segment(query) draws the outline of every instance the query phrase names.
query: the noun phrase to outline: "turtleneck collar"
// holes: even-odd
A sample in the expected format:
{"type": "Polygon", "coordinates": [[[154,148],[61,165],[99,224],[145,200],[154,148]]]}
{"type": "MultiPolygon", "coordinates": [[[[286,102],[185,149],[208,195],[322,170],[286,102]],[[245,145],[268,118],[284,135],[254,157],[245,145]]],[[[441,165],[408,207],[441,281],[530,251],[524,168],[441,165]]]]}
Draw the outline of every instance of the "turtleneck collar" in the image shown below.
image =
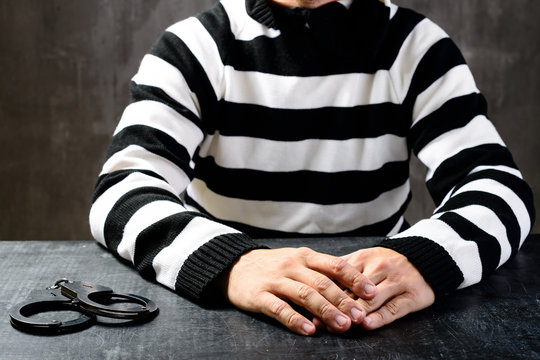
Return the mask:
{"type": "MultiPolygon", "coordinates": [[[[308,13],[312,11],[317,11],[318,8],[309,10],[302,8],[296,8],[290,9],[273,5],[267,0],[245,0],[248,15],[258,22],[270,28],[279,29],[279,25],[276,19],[276,13],[280,13],[277,16],[283,15],[287,17],[295,18],[300,17],[306,18],[308,13]]],[[[328,3],[320,7],[321,8],[337,3],[341,3],[341,5],[352,10],[364,9],[367,7],[373,8],[374,3],[380,5],[385,2],[382,0],[363,0],[361,1],[347,0],[328,3]]]]}

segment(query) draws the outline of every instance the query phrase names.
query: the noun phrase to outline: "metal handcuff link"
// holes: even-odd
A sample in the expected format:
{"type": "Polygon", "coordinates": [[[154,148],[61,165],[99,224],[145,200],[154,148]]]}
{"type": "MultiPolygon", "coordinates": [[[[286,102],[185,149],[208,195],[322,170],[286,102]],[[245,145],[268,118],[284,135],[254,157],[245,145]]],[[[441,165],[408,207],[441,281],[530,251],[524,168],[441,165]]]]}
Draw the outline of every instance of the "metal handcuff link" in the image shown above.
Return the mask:
{"type": "Polygon", "coordinates": [[[60,279],[52,286],[43,290],[35,290],[30,293],[26,300],[14,306],[9,313],[11,325],[15,328],[24,332],[36,334],[52,335],[75,332],[87,328],[97,322],[96,316],[127,320],[131,323],[148,321],[154,318],[158,312],[158,307],[153,301],[138,295],[114,293],[111,288],[101,285],[83,281],[70,281],[66,279],[60,279]],[[80,317],[67,321],[53,320],[47,321],[29,317],[39,313],[55,311],[67,311],[79,311],[80,317]]]}

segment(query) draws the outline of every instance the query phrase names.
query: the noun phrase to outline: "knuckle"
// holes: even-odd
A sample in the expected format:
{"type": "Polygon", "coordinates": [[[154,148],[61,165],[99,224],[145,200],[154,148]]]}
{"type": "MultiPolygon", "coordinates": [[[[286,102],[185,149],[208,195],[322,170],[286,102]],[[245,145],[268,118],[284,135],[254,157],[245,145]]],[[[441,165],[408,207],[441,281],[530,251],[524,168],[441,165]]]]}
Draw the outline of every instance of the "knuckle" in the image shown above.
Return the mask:
{"type": "Polygon", "coordinates": [[[293,267],[295,262],[294,261],[292,258],[287,258],[289,257],[279,260],[278,264],[278,268],[281,269],[289,269],[293,267]]]}
{"type": "Polygon", "coordinates": [[[330,259],[330,265],[329,263],[331,270],[335,273],[340,273],[344,270],[348,263],[343,259],[337,257],[330,259]]]}
{"type": "Polygon", "coordinates": [[[332,285],[332,281],[326,277],[324,276],[317,276],[313,281],[313,285],[315,289],[317,289],[318,292],[323,293],[328,290],[331,286],[332,285]]]}
{"type": "Polygon", "coordinates": [[[378,323],[386,323],[386,320],[384,315],[379,311],[376,312],[372,313],[373,314],[369,316],[375,316],[377,318],[375,322],[378,323]]]}
{"type": "Polygon", "coordinates": [[[378,265],[377,263],[377,268],[382,269],[380,270],[390,268],[392,267],[392,262],[390,259],[386,258],[382,258],[381,260],[380,258],[378,265]]]}
{"type": "Polygon", "coordinates": [[[367,311],[371,311],[375,310],[379,308],[381,304],[380,304],[378,299],[376,298],[372,298],[374,299],[363,299],[360,301],[359,302],[363,308],[367,311]]]}
{"type": "Polygon", "coordinates": [[[366,278],[360,272],[356,272],[353,276],[352,281],[352,288],[358,290],[363,289],[366,281],[366,278]]]}
{"type": "Polygon", "coordinates": [[[396,316],[399,312],[400,308],[399,304],[395,301],[389,301],[385,306],[385,307],[392,316],[396,316]]]}
{"type": "Polygon", "coordinates": [[[306,285],[302,285],[298,287],[297,292],[298,297],[305,302],[309,300],[313,295],[315,291],[314,289],[306,285]]]}
{"type": "Polygon", "coordinates": [[[355,302],[350,297],[346,296],[342,297],[340,297],[337,301],[336,305],[338,309],[344,310],[352,306],[354,306],[355,302]]]}
{"type": "Polygon", "coordinates": [[[276,300],[272,302],[271,302],[269,306],[269,310],[274,316],[278,317],[283,313],[287,306],[287,305],[284,301],[280,300],[276,300]]]}
{"type": "Polygon", "coordinates": [[[306,257],[311,256],[313,252],[314,251],[307,247],[301,247],[297,249],[297,254],[302,257],[306,257]]]}
{"type": "Polygon", "coordinates": [[[286,318],[285,325],[290,328],[294,328],[296,324],[299,324],[302,320],[300,316],[296,313],[292,313],[287,319],[286,318]]]}
{"type": "Polygon", "coordinates": [[[321,316],[321,317],[326,318],[330,317],[330,316],[333,311],[334,307],[329,303],[325,303],[320,307],[319,312],[321,316]]]}

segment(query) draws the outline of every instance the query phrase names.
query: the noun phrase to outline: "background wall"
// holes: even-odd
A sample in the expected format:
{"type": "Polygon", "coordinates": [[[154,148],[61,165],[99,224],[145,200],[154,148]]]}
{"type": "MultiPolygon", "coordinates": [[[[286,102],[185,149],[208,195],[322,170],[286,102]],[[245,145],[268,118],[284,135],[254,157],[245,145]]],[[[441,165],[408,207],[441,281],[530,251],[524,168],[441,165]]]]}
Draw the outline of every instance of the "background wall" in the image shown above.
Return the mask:
{"type": "MultiPolygon", "coordinates": [[[[135,74],[140,60],[160,33],[170,24],[211,6],[214,0],[1,0],[0,5],[0,214],[0,239],[28,240],[33,239],[90,239],[87,220],[92,189],[101,167],[106,148],[117,122],[129,98],[128,87],[129,79],[135,74]]],[[[514,155],[516,161],[536,193],[540,195],[540,170],[538,158],[540,154],[540,38],[540,0],[395,0],[400,5],[413,8],[427,15],[444,28],[460,46],[490,105],[490,115],[514,155]]],[[[415,162],[413,166],[415,199],[409,211],[409,219],[415,220],[429,213],[433,205],[419,184],[424,174],[415,162]]],[[[540,224],[536,224],[534,232],[539,232],[540,224]]],[[[538,195],[535,207],[540,208],[538,195]]]]}

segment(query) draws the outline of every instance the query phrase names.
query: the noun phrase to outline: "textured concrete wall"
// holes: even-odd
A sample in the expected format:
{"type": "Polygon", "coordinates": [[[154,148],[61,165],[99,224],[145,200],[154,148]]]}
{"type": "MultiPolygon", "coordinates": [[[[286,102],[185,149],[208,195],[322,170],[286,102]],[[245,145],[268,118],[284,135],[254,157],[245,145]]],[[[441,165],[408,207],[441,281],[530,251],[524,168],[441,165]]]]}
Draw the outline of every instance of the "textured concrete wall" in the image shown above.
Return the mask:
{"type": "MultiPolygon", "coordinates": [[[[87,221],[91,192],[113,130],[129,97],[128,84],[142,57],[163,29],[173,22],[211,6],[215,0],[1,0],[0,8],[0,171],[0,239],[90,239],[87,221]]],[[[490,104],[490,115],[513,153],[526,178],[536,191],[540,194],[539,143],[536,139],[540,133],[540,51],[540,0],[395,0],[401,5],[414,8],[432,18],[444,28],[460,46],[490,104]]],[[[424,191],[415,184],[416,199],[408,214],[413,221],[428,212],[432,206],[424,191]]],[[[415,178],[420,179],[423,172],[414,165],[415,178]]]]}

